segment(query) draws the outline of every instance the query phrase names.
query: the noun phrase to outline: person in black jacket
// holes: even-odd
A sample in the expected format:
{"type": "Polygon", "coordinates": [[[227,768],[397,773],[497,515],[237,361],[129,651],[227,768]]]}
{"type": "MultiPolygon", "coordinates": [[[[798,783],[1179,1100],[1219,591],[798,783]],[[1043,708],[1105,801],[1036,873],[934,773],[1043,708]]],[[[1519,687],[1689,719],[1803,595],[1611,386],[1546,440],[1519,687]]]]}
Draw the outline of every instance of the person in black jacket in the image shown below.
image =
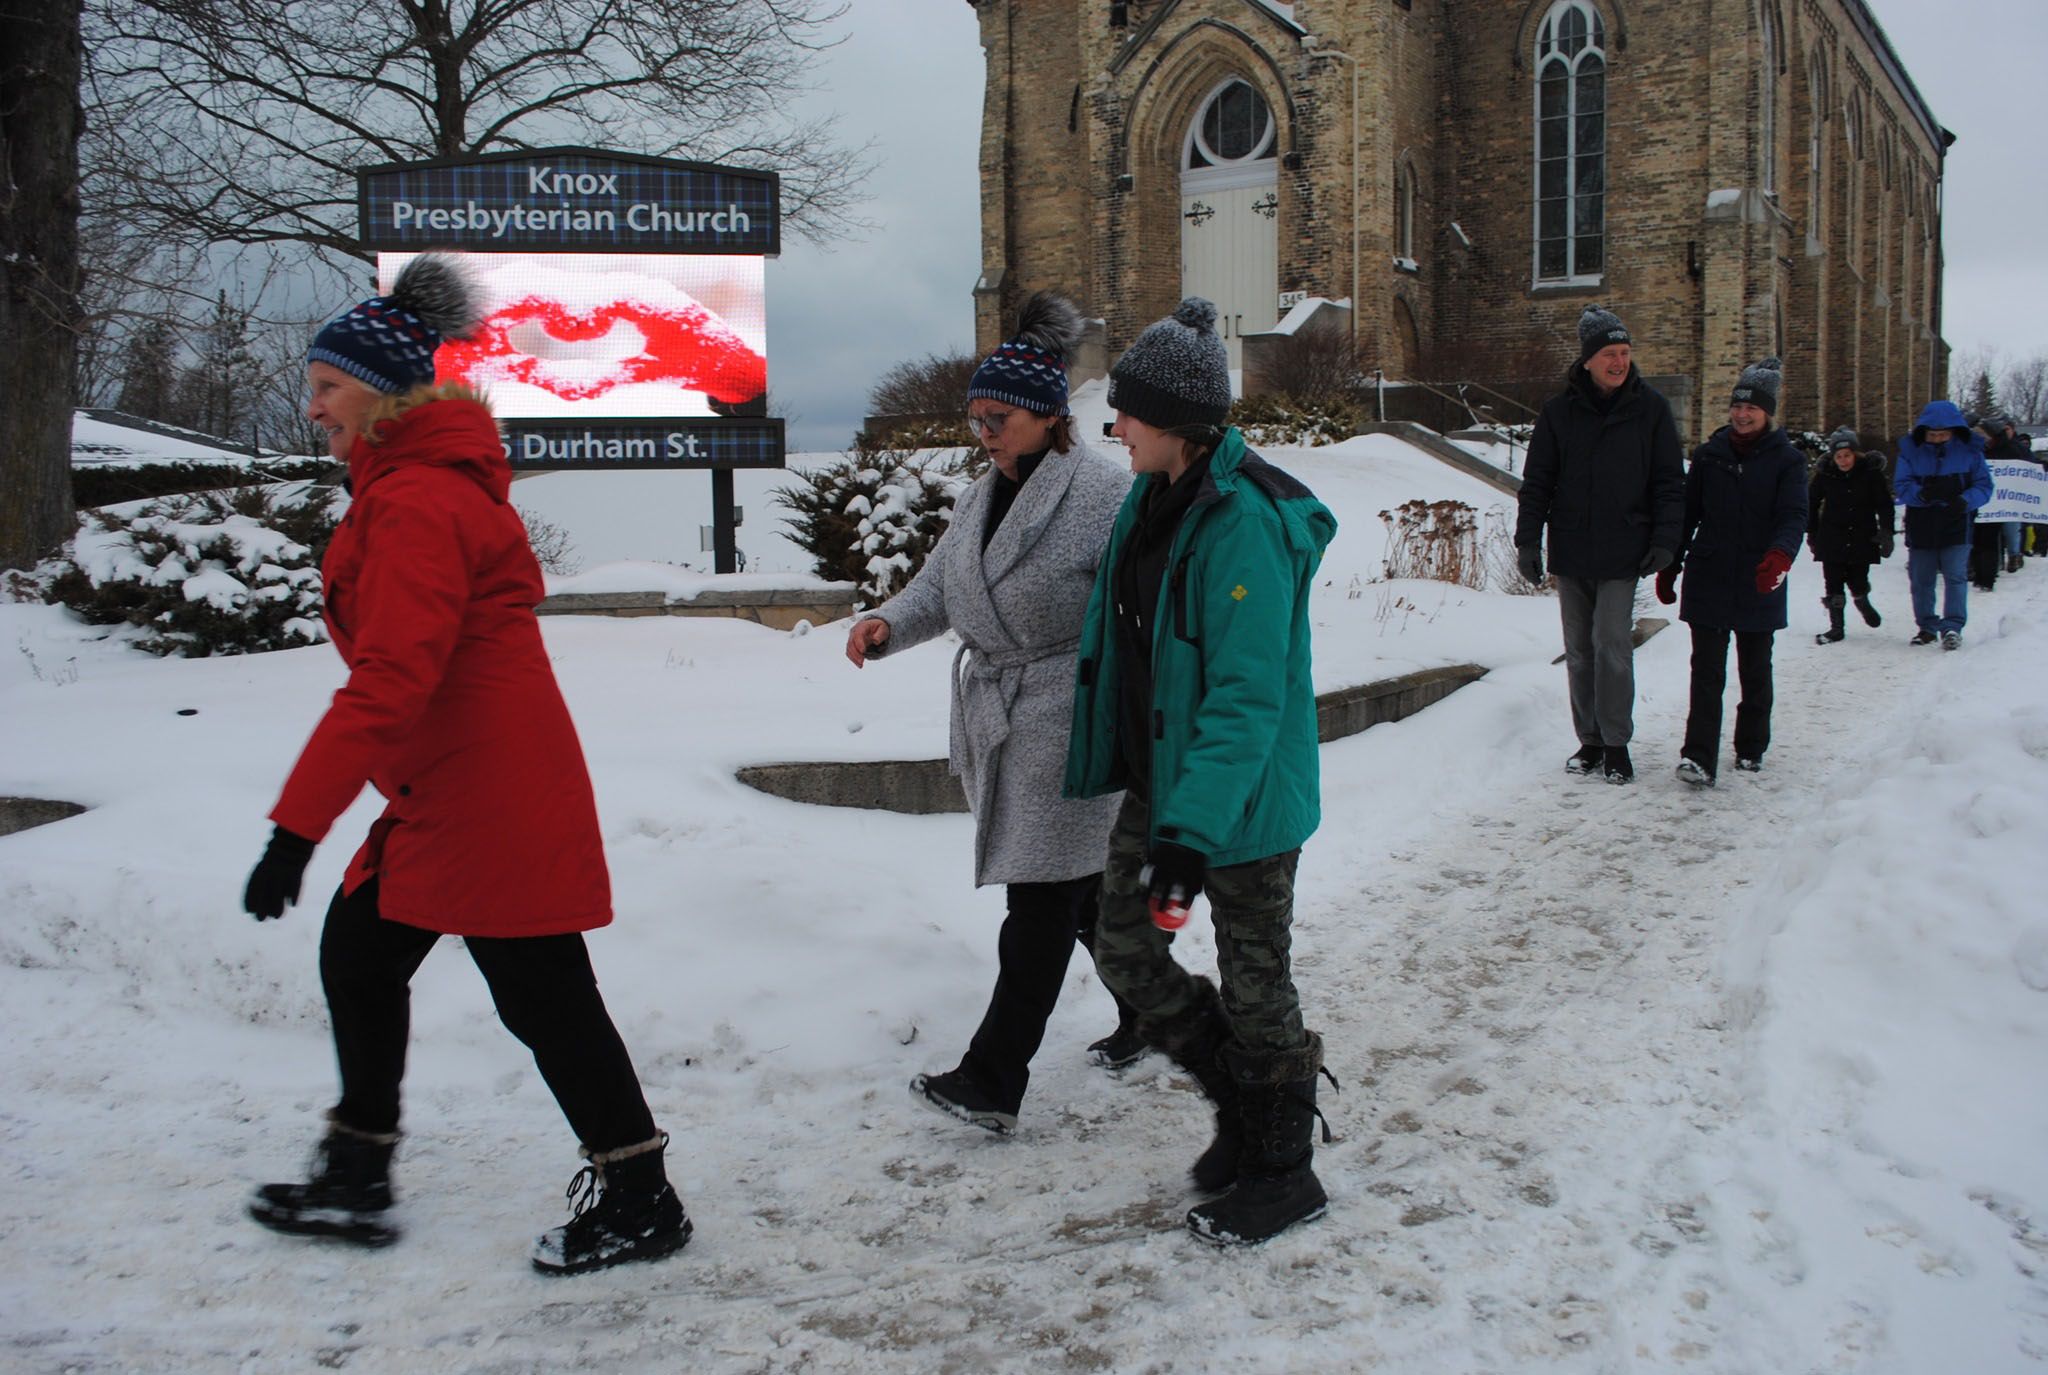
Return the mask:
{"type": "Polygon", "coordinates": [[[1646,384],[1632,361],[1632,341],[1620,318],[1600,307],[1588,307],[1579,319],[1580,361],[1569,370],[1564,390],[1545,404],[1535,425],[1519,499],[1515,539],[1519,572],[1531,583],[1541,583],[1546,571],[1543,542],[1548,529],[1548,572],[1557,578],[1573,721],[1580,747],[1566,762],[1566,771],[1628,784],[1634,776],[1628,749],[1633,733],[1633,606],[1637,580],[1670,566],[1677,551],[1684,508],[1683,453],[1670,406],[1661,394],[1646,384]]]}
{"type": "Polygon", "coordinates": [[[1683,530],[1677,562],[1658,576],[1657,595],[1666,605],[1679,599],[1675,584],[1684,577],[1680,617],[1691,627],[1693,643],[1690,706],[1677,776],[1694,786],[1711,786],[1716,779],[1729,642],[1735,642],[1741,695],[1736,714],[1734,741],[1737,770],[1757,772],[1769,743],[1773,688],[1771,658],[1774,633],[1787,625],[1786,577],[1807,525],[1805,459],[1782,429],[1771,424],[1782,381],[1781,364],[1774,357],[1745,369],[1732,393],[1728,423],[1694,451],[1686,476],[1683,530]]]}
{"type": "Polygon", "coordinates": [[[1822,564],[1825,583],[1823,603],[1829,613],[1830,629],[1815,636],[1818,644],[1829,644],[1843,640],[1847,591],[1867,625],[1876,628],[1883,621],[1870,599],[1870,566],[1890,556],[1895,548],[1895,518],[1891,487],[1884,475],[1881,456],[1858,453],[1856,432],[1844,426],[1828,438],[1829,455],[1817,466],[1808,487],[1808,542],[1816,561],[1822,564]]]}
{"type": "MultiPolygon", "coordinates": [[[[1988,462],[2037,462],[2031,451],[2031,441],[2019,434],[2013,420],[2002,412],[1993,411],[1982,418],[1976,426],[1987,438],[1985,456],[1988,462]]],[[[2026,525],[2019,520],[1977,525],[1979,531],[1990,530],[1996,533],[1997,547],[1991,559],[2005,574],[2015,573],[2023,567],[2026,525]]]]}

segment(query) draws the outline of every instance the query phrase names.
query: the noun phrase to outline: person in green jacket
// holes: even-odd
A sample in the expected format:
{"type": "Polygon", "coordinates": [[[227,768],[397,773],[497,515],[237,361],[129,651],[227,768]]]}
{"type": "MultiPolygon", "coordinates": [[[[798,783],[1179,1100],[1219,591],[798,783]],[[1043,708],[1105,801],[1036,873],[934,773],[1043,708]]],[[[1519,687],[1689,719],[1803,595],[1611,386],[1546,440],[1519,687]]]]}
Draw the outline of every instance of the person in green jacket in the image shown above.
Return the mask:
{"type": "Polygon", "coordinates": [[[1294,883],[1300,848],[1320,822],[1317,715],[1310,673],[1309,586],[1337,523],[1304,485],[1248,450],[1240,431],[1222,425],[1231,400],[1227,355],[1210,302],[1192,297],[1140,334],[1110,373],[1111,434],[1126,444],[1138,479],[1119,511],[1083,623],[1064,794],[1079,799],[1124,790],[1104,872],[1095,961],[1105,984],[1137,1010],[1139,1033],[1192,1074],[1217,1107],[1217,1137],[1193,1168],[1195,1188],[1214,1196],[1187,1214],[1195,1235],[1218,1245],[1258,1243],[1324,1211],[1328,1200],[1311,1167],[1321,1037],[1305,1029],[1289,957],[1294,883]],[[1215,930],[1222,991],[1173,960],[1169,932],[1205,890],[1215,930]]]}

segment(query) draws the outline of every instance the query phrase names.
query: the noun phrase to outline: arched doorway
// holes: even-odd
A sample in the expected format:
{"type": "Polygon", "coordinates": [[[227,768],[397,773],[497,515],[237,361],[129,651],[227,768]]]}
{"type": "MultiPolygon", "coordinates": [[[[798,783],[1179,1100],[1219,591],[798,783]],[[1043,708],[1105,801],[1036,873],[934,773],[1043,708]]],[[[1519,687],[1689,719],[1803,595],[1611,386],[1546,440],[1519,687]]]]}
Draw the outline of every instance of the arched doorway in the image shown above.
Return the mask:
{"type": "Polygon", "coordinates": [[[1226,341],[1233,370],[1241,366],[1241,334],[1269,329],[1277,319],[1278,220],[1276,126],[1272,111],[1258,91],[1243,79],[1231,78],[1219,84],[1201,104],[1183,140],[1180,181],[1183,294],[1203,296],[1215,302],[1219,312],[1218,329],[1226,341]]]}

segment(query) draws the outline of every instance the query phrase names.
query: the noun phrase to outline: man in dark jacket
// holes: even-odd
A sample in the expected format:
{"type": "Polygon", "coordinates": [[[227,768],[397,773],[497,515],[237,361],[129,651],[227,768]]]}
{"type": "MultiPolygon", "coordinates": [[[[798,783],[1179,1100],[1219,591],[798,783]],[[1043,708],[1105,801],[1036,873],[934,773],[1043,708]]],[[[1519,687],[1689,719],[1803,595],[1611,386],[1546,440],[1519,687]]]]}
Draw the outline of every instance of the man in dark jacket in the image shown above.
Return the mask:
{"type": "Polygon", "coordinates": [[[1683,574],[1681,617],[1691,628],[1693,645],[1689,713],[1677,776],[1694,786],[1711,786],[1716,778],[1730,640],[1736,648],[1740,692],[1733,735],[1736,766],[1741,771],[1757,772],[1769,743],[1773,687],[1771,658],[1774,633],[1787,625],[1786,577],[1807,526],[1805,459],[1772,419],[1783,379],[1778,359],[1772,357],[1744,369],[1731,395],[1729,422],[1695,450],[1686,475],[1684,524],[1677,562],[1658,576],[1657,595],[1666,605],[1678,599],[1675,584],[1683,574]]]}
{"type": "Polygon", "coordinates": [[[1829,629],[1815,636],[1817,643],[1828,644],[1843,640],[1847,592],[1868,626],[1879,627],[1881,618],[1870,599],[1869,568],[1894,552],[1895,518],[1891,489],[1878,456],[1858,453],[1856,432],[1845,427],[1834,432],[1827,441],[1829,453],[1816,468],[1808,490],[1808,542],[1816,561],[1822,564],[1825,581],[1823,601],[1830,619],[1829,629]]]}
{"type": "Polygon", "coordinates": [[[1532,584],[1545,577],[1544,533],[1549,530],[1548,571],[1558,582],[1573,723],[1581,747],[1565,764],[1571,774],[1603,774],[1610,783],[1631,783],[1634,775],[1628,749],[1633,733],[1633,606],[1637,580],[1668,567],[1676,556],[1684,510],[1683,454],[1670,407],[1664,396],[1646,384],[1633,363],[1630,335],[1619,318],[1600,307],[1588,307],[1579,319],[1580,360],[1568,373],[1564,390],[1544,406],[1534,427],[1519,505],[1515,537],[1519,571],[1532,584]]]}
{"type": "MultiPolygon", "coordinates": [[[[1977,423],[1987,439],[1985,456],[1988,462],[2034,462],[2029,440],[2018,434],[2014,421],[2002,412],[1991,412],[1977,423]]],[[[1996,541],[1987,558],[2007,574],[2017,572],[2022,568],[2026,525],[2019,520],[1978,525],[1979,538],[1986,529],[1995,532],[1996,541]]]]}

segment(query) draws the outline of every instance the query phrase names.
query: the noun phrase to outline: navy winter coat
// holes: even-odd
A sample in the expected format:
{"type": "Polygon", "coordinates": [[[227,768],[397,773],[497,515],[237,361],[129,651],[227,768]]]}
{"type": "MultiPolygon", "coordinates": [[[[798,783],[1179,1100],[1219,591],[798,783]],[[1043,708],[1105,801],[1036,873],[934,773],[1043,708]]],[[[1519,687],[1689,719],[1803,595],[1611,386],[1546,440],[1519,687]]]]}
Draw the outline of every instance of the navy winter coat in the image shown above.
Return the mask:
{"type": "Polygon", "coordinates": [[[1889,543],[1895,531],[1895,510],[1890,486],[1876,456],[1860,454],[1848,472],[1841,471],[1831,455],[1822,459],[1809,484],[1809,542],[1818,561],[1868,566],[1880,560],[1880,543],[1889,543]]]}
{"type": "Polygon", "coordinates": [[[1749,457],[1741,459],[1731,441],[1732,430],[1724,425],[1694,452],[1686,474],[1684,529],[1679,558],[1683,573],[1680,618],[1686,622],[1743,632],[1773,631],[1787,626],[1787,582],[1764,594],[1756,590],[1756,567],[1772,548],[1796,558],[1807,523],[1806,461],[1781,428],[1766,431],[1749,457]]]}
{"type": "Polygon", "coordinates": [[[1966,426],[1961,411],[1950,401],[1934,401],[1923,409],[1911,434],[1900,439],[1894,486],[1900,503],[1905,506],[1904,527],[1908,548],[1942,548],[1971,543],[1972,513],[1990,500],[1994,487],[1984,455],[1982,437],[1966,426]],[[1955,437],[1940,444],[1928,444],[1924,437],[1929,429],[1949,429],[1955,437]]]}
{"type": "Polygon", "coordinates": [[[1520,547],[1540,542],[1548,526],[1547,569],[1558,576],[1602,580],[1635,579],[1651,546],[1677,552],[1684,509],[1683,451],[1668,402],[1633,369],[1604,410],[1582,365],[1573,367],[1566,389],[1543,406],[1534,428],[1518,505],[1515,544],[1520,547]]]}

